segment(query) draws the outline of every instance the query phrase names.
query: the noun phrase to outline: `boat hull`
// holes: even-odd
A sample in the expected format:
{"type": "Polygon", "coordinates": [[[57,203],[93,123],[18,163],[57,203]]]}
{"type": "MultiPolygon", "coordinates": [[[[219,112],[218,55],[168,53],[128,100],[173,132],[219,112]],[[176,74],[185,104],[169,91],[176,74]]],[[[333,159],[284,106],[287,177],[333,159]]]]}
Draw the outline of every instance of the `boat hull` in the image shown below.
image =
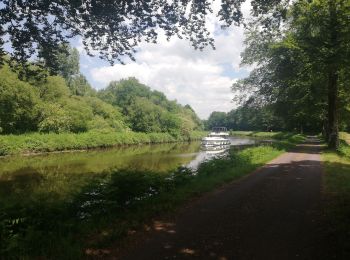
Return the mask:
{"type": "Polygon", "coordinates": [[[222,138],[218,139],[211,139],[205,138],[203,139],[202,140],[202,145],[207,147],[214,146],[223,146],[230,145],[230,143],[231,143],[229,139],[222,138]]]}

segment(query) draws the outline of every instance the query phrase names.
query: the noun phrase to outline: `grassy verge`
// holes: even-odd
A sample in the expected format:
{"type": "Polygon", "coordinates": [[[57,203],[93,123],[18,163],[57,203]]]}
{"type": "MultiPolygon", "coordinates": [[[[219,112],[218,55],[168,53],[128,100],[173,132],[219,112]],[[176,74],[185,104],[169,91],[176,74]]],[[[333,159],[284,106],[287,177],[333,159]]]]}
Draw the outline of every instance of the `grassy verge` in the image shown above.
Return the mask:
{"type": "Polygon", "coordinates": [[[197,140],[205,136],[207,132],[196,131],[187,136],[176,136],[166,133],[147,133],[125,132],[89,132],[76,134],[72,133],[66,133],[56,134],[52,133],[48,134],[44,134],[36,133],[20,135],[0,135],[0,156],[18,154],[24,154],[71,150],[82,150],[96,148],[109,147],[121,145],[160,143],[186,141],[197,140]]]}
{"type": "Polygon", "coordinates": [[[298,134],[290,132],[267,132],[247,131],[232,131],[229,133],[233,136],[243,136],[259,138],[266,139],[266,138],[293,143],[299,143],[305,140],[305,136],[301,134],[298,134]]]}
{"type": "Polygon", "coordinates": [[[350,145],[350,134],[345,132],[341,132],[339,133],[340,135],[340,139],[344,141],[348,144],[350,145]]]}
{"type": "MultiPolygon", "coordinates": [[[[350,237],[350,147],[342,138],[338,151],[327,150],[323,152],[322,157],[325,168],[324,185],[328,200],[328,205],[326,211],[328,217],[332,228],[331,234],[333,237],[332,239],[337,252],[336,259],[350,259],[350,243],[349,245],[350,237]]],[[[349,136],[343,134],[341,137],[349,136]]]]}
{"type": "Polygon", "coordinates": [[[0,255],[14,258],[73,259],[86,258],[85,249],[89,248],[89,252],[97,252],[93,250],[106,248],[110,245],[123,240],[130,230],[138,229],[151,218],[161,213],[174,210],[189,199],[211,190],[225,183],[239,178],[249,173],[282,153],[293,144],[287,143],[280,143],[263,146],[253,147],[238,151],[232,149],[226,157],[212,160],[202,163],[196,172],[183,168],[164,174],[153,172],[139,172],[123,170],[105,172],[97,178],[93,178],[82,187],[78,188],[68,196],[60,197],[50,191],[40,190],[40,192],[31,194],[17,193],[10,196],[0,197],[0,255]]]}

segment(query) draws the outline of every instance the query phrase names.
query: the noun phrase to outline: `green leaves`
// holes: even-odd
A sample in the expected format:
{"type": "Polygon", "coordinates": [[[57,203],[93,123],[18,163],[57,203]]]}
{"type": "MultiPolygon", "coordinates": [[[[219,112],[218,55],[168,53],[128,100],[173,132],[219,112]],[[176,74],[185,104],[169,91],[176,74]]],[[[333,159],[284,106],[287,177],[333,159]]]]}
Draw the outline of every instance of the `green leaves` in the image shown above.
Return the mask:
{"type": "Polygon", "coordinates": [[[242,56],[242,63],[257,66],[248,77],[234,84],[233,91],[240,91],[240,99],[244,105],[254,104],[262,109],[268,105],[273,115],[283,122],[282,129],[294,130],[298,129],[315,132],[332,128],[336,136],[338,110],[337,106],[339,101],[339,109],[343,112],[342,118],[347,118],[347,111],[344,107],[347,100],[344,87],[349,85],[349,77],[344,77],[344,71],[349,71],[350,48],[349,41],[350,34],[349,13],[349,1],[341,0],[330,1],[326,0],[309,1],[305,0],[299,0],[293,2],[288,8],[288,12],[283,25],[270,32],[264,31],[264,20],[258,17],[249,25],[245,42],[247,46],[242,56]],[[330,84],[331,79],[336,79],[334,84],[330,84]],[[332,98],[328,98],[328,93],[332,93],[332,98]]]}
{"type": "Polygon", "coordinates": [[[98,95],[100,98],[116,107],[120,107],[123,114],[130,127],[133,131],[144,132],[169,132],[175,135],[180,134],[187,135],[194,130],[201,130],[201,121],[192,109],[187,107],[183,107],[175,101],[168,100],[164,94],[156,90],[152,91],[149,87],[138,82],[134,77],[117,82],[111,82],[106,89],[100,91],[98,95]]]}
{"type": "Polygon", "coordinates": [[[35,131],[37,126],[37,121],[39,113],[38,106],[40,102],[38,92],[37,90],[33,88],[27,83],[19,80],[16,74],[12,73],[6,65],[0,71],[0,125],[3,133],[20,133],[24,131],[35,131]]]}
{"type": "MultiPolygon", "coordinates": [[[[135,60],[134,54],[141,42],[149,42],[156,43],[159,35],[163,34],[169,39],[174,36],[179,38],[188,40],[195,49],[201,50],[207,47],[214,47],[214,38],[207,26],[208,16],[214,12],[221,22],[221,27],[227,27],[233,24],[240,25],[244,21],[240,5],[247,0],[222,0],[219,10],[213,9],[214,1],[210,0],[183,1],[177,0],[172,1],[162,0],[138,1],[121,0],[99,1],[84,1],[68,0],[38,1],[34,2],[29,0],[17,1],[5,0],[0,7],[0,33],[8,42],[10,51],[1,47],[5,44],[5,40],[0,40],[0,53],[8,53],[11,58],[24,66],[33,57],[38,58],[43,67],[48,67],[54,72],[62,72],[60,52],[72,37],[80,36],[85,49],[89,55],[96,55],[112,63],[117,62],[124,63],[126,57],[135,60]]],[[[289,0],[255,0],[251,2],[253,9],[253,15],[263,17],[265,30],[278,26],[286,15],[285,7],[289,0]]],[[[74,70],[75,62],[69,62],[71,68],[63,73],[74,70]]],[[[0,60],[5,61],[1,54],[0,60]]]]}

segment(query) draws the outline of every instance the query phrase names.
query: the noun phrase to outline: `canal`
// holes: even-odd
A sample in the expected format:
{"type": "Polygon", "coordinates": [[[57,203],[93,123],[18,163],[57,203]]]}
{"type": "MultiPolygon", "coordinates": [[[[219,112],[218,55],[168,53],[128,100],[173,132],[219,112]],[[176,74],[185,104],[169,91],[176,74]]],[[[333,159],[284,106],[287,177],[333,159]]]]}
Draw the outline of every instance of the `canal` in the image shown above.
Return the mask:
{"type": "MultiPolygon", "coordinates": [[[[164,172],[165,173],[175,169],[181,166],[185,166],[195,169],[202,162],[218,156],[225,155],[225,150],[229,147],[221,147],[217,149],[207,150],[202,150],[200,142],[192,142],[190,143],[179,143],[131,146],[86,151],[55,153],[31,156],[19,156],[5,157],[0,159],[0,195],[4,199],[9,196],[26,196],[29,194],[46,192],[55,193],[59,196],[64,196],[83,186],[94,179],[99,179],[103,178],[112,170],[122,169],[142,171],[164,172]]],[[[256,140],[247,138],[231,137],[231,146],[242,147],[256,144],[256,140]]]]}

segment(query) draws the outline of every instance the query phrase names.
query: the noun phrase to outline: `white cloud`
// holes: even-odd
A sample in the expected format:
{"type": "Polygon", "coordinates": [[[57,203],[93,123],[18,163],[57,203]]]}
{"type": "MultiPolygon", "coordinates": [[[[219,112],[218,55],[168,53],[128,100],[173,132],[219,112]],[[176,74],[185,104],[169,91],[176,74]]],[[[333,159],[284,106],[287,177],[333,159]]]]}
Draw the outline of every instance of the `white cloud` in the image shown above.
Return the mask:
{"type": "MultiPolygon", "coordinates": [[[[171,99],[176,99],[183,104],[190,104],[196,111],[201,118],[207,118],[212,111],[229,111],[235,106],[231,101],[233,97],[230,88],[235,79],[236,81],[235,72],[239,72],[240,54],[243,49],[243,29],[238,27],[233,27],[222,31],[216,32],[215,41],[216,51],[209,48],[202,51],[196,51],[190,46],[189,42],[175,38],[167,41],[164,36],[159,39],[158,44],[142,44],[139,51],[136,55],[136,62],[131,62],[124,65],[105,66],[93,67],[88,63],[90,75],[94,82],[101,86],[106,86],[110,81],[130,77],[136,77],[143,83],[153,88],[163,92],[171,99]]],[[[209,17],[209,23],[210,30],[214,31],[218,24],[217,18],[209,17]]],[[[248,9],[246,3],[243,9],[246,14],[248,9]]]]}

